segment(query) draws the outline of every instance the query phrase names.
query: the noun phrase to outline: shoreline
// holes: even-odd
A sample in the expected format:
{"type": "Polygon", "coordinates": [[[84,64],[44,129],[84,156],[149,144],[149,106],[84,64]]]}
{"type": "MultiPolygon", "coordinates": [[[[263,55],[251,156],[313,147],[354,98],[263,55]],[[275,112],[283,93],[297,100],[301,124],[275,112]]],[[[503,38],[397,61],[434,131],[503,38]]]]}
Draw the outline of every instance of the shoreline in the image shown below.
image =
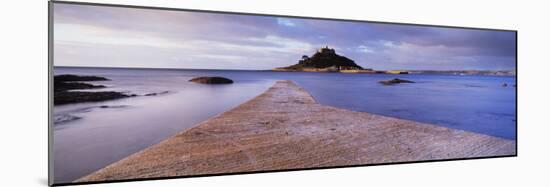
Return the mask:
{"type": "Polygon", "coordinates": [[[515,155],[516,141],[422,123],[332,107],[319,104],[307,92],[290,81],[277,81],[273,86],[260,95],[230,110],[209,119],[143,150],[129,156],[76,181],[81,182],[195,175],[276,170],[283,170],[304,168],[359,165],[383,163],[464,158],[515,155]]]}

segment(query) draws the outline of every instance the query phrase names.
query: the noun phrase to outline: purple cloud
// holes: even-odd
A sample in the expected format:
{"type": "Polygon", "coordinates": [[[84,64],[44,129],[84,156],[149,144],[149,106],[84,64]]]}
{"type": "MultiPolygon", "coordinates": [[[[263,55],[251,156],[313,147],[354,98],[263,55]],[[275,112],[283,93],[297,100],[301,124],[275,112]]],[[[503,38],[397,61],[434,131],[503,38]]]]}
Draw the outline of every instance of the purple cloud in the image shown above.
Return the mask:
{"type": "Polygon", "coordinates": [[[382,69],[515,69],[515,57],[516,37],[515,32],[434,27],[358,22],[243,15],[127,8],[64,4],[55,4],[54,11],[55,65],[64,66],[98,66],[226,69],[267,69],[294,64],[303,55],[311,55],[316,48],[328,45],[365,67],[382,69]]]}

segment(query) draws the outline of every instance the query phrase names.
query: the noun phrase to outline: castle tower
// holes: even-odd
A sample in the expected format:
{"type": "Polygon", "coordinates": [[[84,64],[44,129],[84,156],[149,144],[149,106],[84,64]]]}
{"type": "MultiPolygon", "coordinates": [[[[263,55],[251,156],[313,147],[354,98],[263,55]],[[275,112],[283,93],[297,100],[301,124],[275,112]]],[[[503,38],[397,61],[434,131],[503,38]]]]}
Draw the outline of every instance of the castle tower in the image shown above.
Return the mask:
{"type": "Polygon", "coordinates": [[[335,50],[328,47],[328,45],[327,45],[323,48],[318,49],[318,51],[316,52],[323,53],[330,53],[334,54],[335,52],[335,50]]]}

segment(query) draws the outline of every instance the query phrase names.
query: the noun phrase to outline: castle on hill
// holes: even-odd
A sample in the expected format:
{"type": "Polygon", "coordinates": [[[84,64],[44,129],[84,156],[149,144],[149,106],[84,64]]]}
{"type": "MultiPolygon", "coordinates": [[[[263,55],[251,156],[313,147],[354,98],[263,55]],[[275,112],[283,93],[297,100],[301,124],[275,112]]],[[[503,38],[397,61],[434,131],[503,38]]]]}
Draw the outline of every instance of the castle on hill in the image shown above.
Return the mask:
{"type": "Polygon", "coordinates": [[[298,63],[287,67],[275,68],[276,71],[305,71],[324,72],[328,71],[330,72],[344,70],[363,70],[362,67],[354,63],[354,61],[344,56],[338,55],[334,49],[328,47],[328,45],[324,47],[317,50],[311,57],[304,55],[302,57],[298,62],[298,63]]]}
{"type": "Polygon", "coordinates": [[[331,54],[335,54],[335,50],[328,47],[328,45],[323,48],[318,49],[317,52],[320,53],[331,54]]]}

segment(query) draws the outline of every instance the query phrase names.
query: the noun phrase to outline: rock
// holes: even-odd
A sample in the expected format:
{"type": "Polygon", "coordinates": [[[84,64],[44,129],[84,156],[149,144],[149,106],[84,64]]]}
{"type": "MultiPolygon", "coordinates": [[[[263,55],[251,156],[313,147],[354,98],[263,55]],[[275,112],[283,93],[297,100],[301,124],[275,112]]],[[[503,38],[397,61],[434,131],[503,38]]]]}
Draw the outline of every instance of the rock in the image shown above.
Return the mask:
{"type": "Polygon", "coordinates": [[[62,92],[58,92],[54,93],[54,105],[69,104],[69,103],[92,102],[104,101],[108,100],[117,99],[129,97],[132,97],[132,95],[128,95],[118,92],[111,91],[101,92],[92,92],[70,91],[64,91],[62,92]]]}
{"type": "Polygon", "coordinates": [[[87,83],[82,83],[79,81],[106,81],[110,80],[104,77],[92,76],[82,76],[70,74],[62,74],[64,75],[60,75],[54,76],[54,92],[66,91],[70,90],[81,89],[86,89],[105,88],[105,86],[101,85],[94,85],[87,83]]]}
{"type": "MultiPolygon", "coordinates": [[[[79,90],[88,89],[105,88],[105,85],[95,85],[87,83],[83,83],[79,81],[106,81],[110,80],[104,77],[92,76],[83,76],[68,74],[58,75],[54,77],[54,105],[68,104],[72,103],[89,102],[93,102],[110,100],[137,96],[133,94],[128,95],[120,92],[109,91],[99,92],[73,91],[69,90],[79,90]]],[[[100,108],[104,108],[104,106],[100,106],[100,108]]]]}
{"type": "Polygon", "coordinates": [[[378,82],[384,85],[390,85],[402,83],[415,83],[415,82],[408,80],[401,79],[395,78],[391,80],[388,80],[380,81],[378,82]]]}
{"type": "Polygon", "coordinates": [[[162,92],[154,93],[150,93],[143,95],[146,96],[155,96],[165,94],[170,92],[168,91],[164,91],[162,92]]]}
{"type": "Polygon", "coordinates": [[[70,74],[64,74],[62,75],[58,75],[54,76],[54,81],[57,82],[65,82],[82,81],[106,81],[110,80],[104,77],[94,76],[82,76],[70,74]]]}
{"type": "Polygon", "coordinates": [[[71,90],[80,89],[90,89],[105,88],[105,86],[101,85],[94,85],[86,83],[74,82],[70,82],[54,81],[54,92],[58,92],[71,90]]]}
{"type": "Polygon", "coordinates": [[[190,80],[188,81],[192,82],[206,84],[230,84],[234,82],[230,79],[223,77],[197,77],[190,80]]]}
{"type": "MultiPolygon", "coordinates": [[[[123,108],[128,106],[125,105],[102,105],[98,107],[102,109],[113,108],[123,108]]],[[[130,97],[133,97],[131,94],[130,97]]]]}
{"type": "Polygon", "coordinates": [[[71,115],[66,114],[64,115],[55,115],[54,118],[54,124],[57,125],[81,119],[82,117],[71,115]]]}

